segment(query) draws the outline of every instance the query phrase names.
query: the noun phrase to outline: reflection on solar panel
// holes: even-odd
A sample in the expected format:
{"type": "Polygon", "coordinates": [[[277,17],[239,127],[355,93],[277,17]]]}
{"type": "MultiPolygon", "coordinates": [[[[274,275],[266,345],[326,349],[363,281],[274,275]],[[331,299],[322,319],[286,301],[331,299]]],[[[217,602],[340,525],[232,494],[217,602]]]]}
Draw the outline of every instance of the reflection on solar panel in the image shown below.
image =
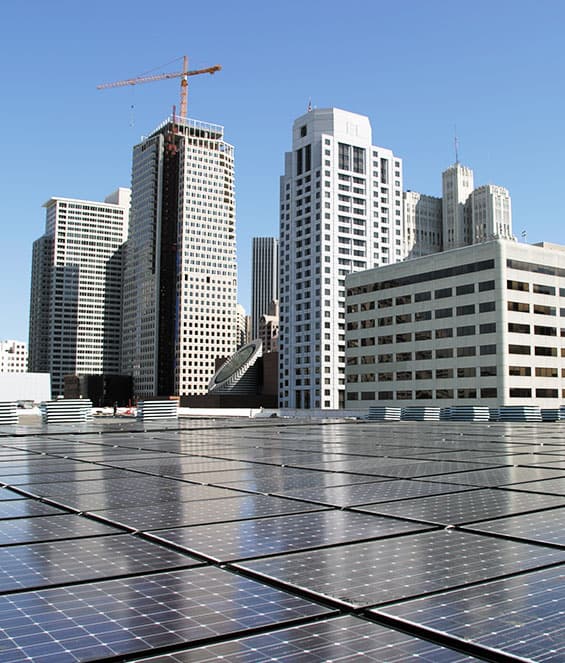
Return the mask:
{"type": "Polygon", "coordinates": [[[77,515],[55,515],[30,518],[16,518],[3,521],[0,527],[0,546],[16,544],[59,540],[120,533],[117,529],[85,518],[77,515]]]}
{"type": "Polygon", "coordinates": [[[396,422],[277,420],[179,420],[170,425],[96,419],[84,425],[17,428],[17,433],[0,431],[0,661],[28,663],[62,663],[81,660],[235,661],[250,663],[272,660],[287,663],[420,660],[430,663],[496,659],[498,649],[510,660],[565,660],[563,633],[565,546],[562,524],[565,507],[565,444],[559,424],[462,424],[447,422],[396,422]]]}
{"type": "Polygon", "coordinates": [[[27,588],[35,588],[100,578],[125,575],[161,569],[177,568],[199,564],[193,558],[163,548],[146,541],[140,541],[127,534],[122,535],[31,544],[0,547],[0,593],[27,588]]]}
{"type": "Polygon", "coordinates": [[[403,663],[412,658],[424,663],[461,663],[477,659],[355,617],[345,616],[296,627],[273,631],[228,642],[145,659],[149,663],[210,663],[220,661],[236,661],[240,663],[267,663],[268,661],[322,663],[333,661],[344,663],[364,661],[376,663],[403,663]]]}
{"type": "Polygon", "coordinates": [[[376,513],[413,519],[443,525],[470,523],[515,513],[534,511],[557,506],[565,506],[565,498],[555,496],[529,494],[511,490],[473,489],[455,493],[374,505],[363,505],[362,510],[376,513]]]}
{"type": "Polygon", "coordinates": [[[388,606],[375,611],[435,632],[448,634],[451,638],[468,641],[486,649],[485,654],[494,661],[495,652],[499,651],[540,663],[548,661],[563,661],[565,657],[565,631],[563,627],[563,606],[565,602],[565,565],[477,586],[431,596],[397,605],[388,606]]]}
{"type": "Polygon", "coordinates": [[[65,653],[70,649],[82,660],[95,660],[176,644],[185,644],[232,633],[240,634],[250,629],[329,614],[330,610],[284,592],[215,568],[202,568],[117,580],[113,580],[40,591],[0,596],[0,618],[3,630],[0,634],[0,647],[6,661],[41,661],[40,656],[50,655],[53,661],[74,660],[65,653]]]}
{"type": "Polygon", "coordinates": [[[297,553],[237,564],[238,567],[296,588],[310,591],[321,597],[327,597],[353,607],[369,606],[498,577],[507,574],[565,561],[565,552],[522,543],[470,535],[462,532],[441,530],[432,532],[323,549],[310,552],[297,553]]]}
{"type": "MultiPolygon", "coordinates": [[[[561,508],[538,513],[531,513],[484,522],[471,526],[473,531],[486,532],[514,538],[561,546],[565,547],[565,529],[563,525],[565,521],[565,508],[561,508]]],[[[535,495],[527,495],[531,499],[535,495]]]]}
{"type": "Polygon", "coordinates": [[[357,513],[332,510],[272,518],[240,521],[195,527],[188,527],[170,530],[159,531],[154,534],[161,540],[200,554],[214,561],[224,561],[263,556],[348,542],[389,536],[424,529],[424,527],[413,523],[357,513]]]}

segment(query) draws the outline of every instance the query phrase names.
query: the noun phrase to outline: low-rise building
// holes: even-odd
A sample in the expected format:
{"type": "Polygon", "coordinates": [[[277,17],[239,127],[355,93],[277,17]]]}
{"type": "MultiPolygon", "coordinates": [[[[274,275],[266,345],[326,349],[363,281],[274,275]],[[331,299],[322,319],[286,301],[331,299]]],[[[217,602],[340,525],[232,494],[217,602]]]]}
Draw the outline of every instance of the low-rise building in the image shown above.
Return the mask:
{"type": "Polygon", "coordinates": [[[0,373],[20,373],[27,372],[28,355],[26,343],[21,341],[13,340],[0,341],[0,373]]]}
{"type": "Polygon", "coordinates": [[[349,275],[346,279],[346,407],[432,405],[444,407],[462,405],[538,405],[542,407],[556,407],[565,396],[565,247],[550,244],[528,245],[509,240],[494,240],[349,275]]]}

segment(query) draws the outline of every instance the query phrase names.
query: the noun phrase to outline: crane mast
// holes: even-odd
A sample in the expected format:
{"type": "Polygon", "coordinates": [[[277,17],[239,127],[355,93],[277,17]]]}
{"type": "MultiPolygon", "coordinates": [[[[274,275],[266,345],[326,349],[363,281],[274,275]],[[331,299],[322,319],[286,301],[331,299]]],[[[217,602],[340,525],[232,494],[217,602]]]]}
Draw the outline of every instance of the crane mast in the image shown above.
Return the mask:
{"type": "Polygon", "coordinates": [[[188,95],[188,77],[203,74],[213,74],[222,69],[221,65],[214,65],[203,69],[193,70],[188,70],[188,58],[185,54],[183,57],[183,71],[143,76],[98,85],[96,89],[106,89],[140,84],[176,78],[180,78],[180,115],[183,119],[187,117],[188,95]]]}

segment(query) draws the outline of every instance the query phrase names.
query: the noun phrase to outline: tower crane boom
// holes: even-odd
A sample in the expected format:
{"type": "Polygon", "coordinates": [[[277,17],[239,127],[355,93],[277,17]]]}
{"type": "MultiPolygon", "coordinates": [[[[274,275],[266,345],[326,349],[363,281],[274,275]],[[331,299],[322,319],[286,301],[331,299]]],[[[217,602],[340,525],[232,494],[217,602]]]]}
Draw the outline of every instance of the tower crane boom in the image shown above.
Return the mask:
{"type": "Polygon", "coordinates": [[[146,83],[169,79],[180,78],[181,80],[180,111],[181,117],[187,118],[187,107],[188,77],[207,73],[213,74],[222,69],[221,65],[216,65],[202,69],[192,70],[188,70],[188,57],[184,55],[183,62],[183,70],[180,72],[175,72],[143,76],[98,85],[96,89],[106,89],[146,83]]]}

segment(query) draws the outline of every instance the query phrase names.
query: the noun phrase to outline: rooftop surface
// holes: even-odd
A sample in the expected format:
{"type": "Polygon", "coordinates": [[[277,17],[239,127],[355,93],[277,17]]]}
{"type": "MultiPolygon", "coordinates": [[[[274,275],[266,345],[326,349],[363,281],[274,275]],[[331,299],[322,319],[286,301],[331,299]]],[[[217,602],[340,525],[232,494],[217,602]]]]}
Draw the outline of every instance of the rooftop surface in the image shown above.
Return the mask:
{"type": "Polygon", "coordinates": [[[144,424],[113,418],[82,425],[24,426],[0,429],[0,661],[6,662],[63,663],[70,661],[211,661],[303,663],[313,661],[425,661],[432,663],[479,660],[516,661],[565,661],[565,424],[479,424],[281,420],[182,420],[169,424],[144,424]]]}

